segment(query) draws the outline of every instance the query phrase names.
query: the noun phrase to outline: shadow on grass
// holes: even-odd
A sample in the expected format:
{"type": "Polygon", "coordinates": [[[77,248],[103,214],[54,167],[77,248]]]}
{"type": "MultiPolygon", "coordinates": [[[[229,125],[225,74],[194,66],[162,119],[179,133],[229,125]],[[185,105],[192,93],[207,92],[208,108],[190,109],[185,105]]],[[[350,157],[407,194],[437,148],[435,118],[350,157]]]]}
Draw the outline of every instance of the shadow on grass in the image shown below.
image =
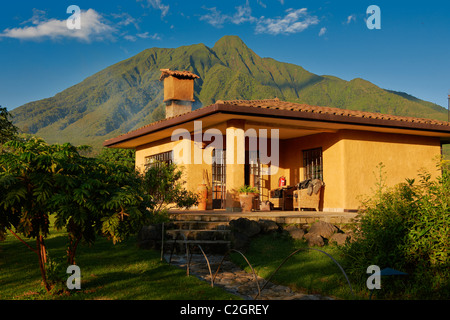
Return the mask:
{"type": "MultiPolygon", "coordinates": [[[[36,254],[12,236],[8,236],[5,242],[1,242],[0,258],[2,270],[0,277],[0,299],[106,299],[141,300],[176,300],[237,299],[239,298],[217,287],[211,288],[209,284],[194,277],[187,277],[185,270],[169,265],[164,261],[160,261],[160,253],[153,250],[142,250],[137,248],[134,236],[126,241],[115,245],[110,241],[100,238],[91,246],[81,244],[77,251],[76,262],[81,271],[81,289],[62,294],[48,295],[43,292],[41,284],[41,277],[36,254]]],[[[65,255],[67,244],[67,237],[57,235],[46,240],[46,245],[51,259],[61,265],[63,273],[67,266],[65,255]]],[[[63,287],[70,274],[65,274],[65,278],[61,279],[63,287]]],[[[33,246],[33,241],[26,242],[33,246]]]]}
{"type": "MultiPolygon", "coordinates": [[[[355,299],[344,275],[337,264],[329,257],[321,252],[309,250],[301,251],[293,256],[274,274],[274,273],[280,265],[287,257],[300,248],[308,248],[304,241],[295,240],[283,234],[271,234],[254,238],[245,254],[259,276],[267,279],[273,275],[271,282],[282,285],[288,286],[292,289],[310,294],[319,294],[342,299],[355,299]]],[[[336,260],[340,262],[340,252],[336,247],[328,246],[319,249],[331,255],[336,260]]],[[[233,255],[232,260],[250,273],[249,269],[237,255],[233,255]]],[[[351,285],[354,292],[355,287],[350,278],[351,285]]]]}

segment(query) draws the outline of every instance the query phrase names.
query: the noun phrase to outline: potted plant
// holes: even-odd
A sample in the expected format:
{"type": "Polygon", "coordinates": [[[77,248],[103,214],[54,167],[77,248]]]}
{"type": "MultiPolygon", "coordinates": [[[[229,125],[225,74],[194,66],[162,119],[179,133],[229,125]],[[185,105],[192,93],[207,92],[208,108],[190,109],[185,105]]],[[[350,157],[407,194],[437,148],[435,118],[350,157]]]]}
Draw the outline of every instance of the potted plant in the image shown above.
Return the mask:
{"type": "Polygon", "coordinates": [[[201,210],[206,210],[207,206],[208,194],[208,190],[206,181],[207,179],[207,172],[203,171],[203,179],[202,183],[198,185],[197,192],[199,196],[198,203],[198,209],[201,210]],[[206,174],[206,179],[205,177],[206,174]]]}
{"type": "Polygon", "coordinates": [[[202,183],[200,184],[199,184],[197,189],[198,199],[198,210],[206,210],[207,206],[208,190],[206,183],[202,183]]]}
{"type": "Polygon", "coordinates": [[[242,209],[242,212],[251,212],[253,208],[253,201],[255,197],[259,194],[259,192],[257,188],[246,185],[244,185],[238,189],[239,195],[240,204],[242,209]]]}

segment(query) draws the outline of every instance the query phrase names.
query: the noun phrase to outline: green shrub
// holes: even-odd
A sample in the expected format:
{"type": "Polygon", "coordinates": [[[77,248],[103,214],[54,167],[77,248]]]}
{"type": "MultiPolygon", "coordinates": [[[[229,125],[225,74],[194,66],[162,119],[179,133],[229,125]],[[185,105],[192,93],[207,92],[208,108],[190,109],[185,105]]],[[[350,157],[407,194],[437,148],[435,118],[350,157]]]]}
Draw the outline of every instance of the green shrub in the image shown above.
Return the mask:
{"type": "Polygon", "coordinates": [[[248,185],[245,185],[241,186],[238,190],[239,193],[246,193],[244,194],[251,193],[259,193],[259,190],[255,187],[253,187],[248,185]]]}
{"type": "Polygon", "coordinates": [[[409,276],[400,281],[393,281],[389,287],[384,286],[381,292],[382,297],[445,298],[450,298],[450,263],[448,254],[450,227],[450,171],[447,163],[439,163],[442,174],[438,179],[431,179],[431,175],[427,172],[420,173],[418,183],[413,179],[407,179],[406,182],[389,189],[380,184],[374,196],[363,203],[355,233],[354,241],[344,246],[346,269],[353,277],[360,280],[367,277],[366,270],[369,265],[377,265],[382,269],[387,267],[406,272],[409,276]]]}
{"type": "Polygon", "coordinates": [[[63,256],[59,262],[54,259],[50,258],[50,256],[47,256],[48,261],[45,265],[47,280],[52,288],[51,292],[56,293],[61,292],[67,289],[65,280],[66,280],[68,276],[66,272],[66,264],[61,261],[65,261],[63,256]]]}

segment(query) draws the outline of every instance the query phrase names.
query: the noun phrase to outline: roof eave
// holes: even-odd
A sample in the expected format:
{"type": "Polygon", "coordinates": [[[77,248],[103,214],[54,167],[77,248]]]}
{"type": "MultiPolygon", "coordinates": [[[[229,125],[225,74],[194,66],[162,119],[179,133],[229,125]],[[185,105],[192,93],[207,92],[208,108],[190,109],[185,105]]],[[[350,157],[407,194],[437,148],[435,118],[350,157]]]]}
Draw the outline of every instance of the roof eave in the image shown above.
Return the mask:
{"type": "Polygon", "coordinates": [[[329,114],[321,112],[301,112],[294,110],[275,109],[260,107],[248,107],[236,105],[231,105],[223,104],[223,106],[227,106],[226,110],[221,111],[224,112],[241,113],[242,108],[245,108],[245,113],[248,114],[259,115],[265,117],[273,117],[275,116],[279,118],[304,120],[348,124],[391,128],[420,130],[447,133],[450,134],[450,126],[441,126],[441,125],[418,122],[403,121],[392,119],[384,119],[369,117],[362,117],[334,114],[329,114]]]}
{"type": "MultiPolygon", "coordinates": [[[[105,141],[102,146],[109,147],[114,147],[121,143],[155,132],[174,126],[193,121],[215,113],[220,113],[242,115],[251,115],[255,116],[285,119],[291,119],[314,121],[329,123],[336,123],[388,128],[405,129],[421,131],[431,131],[441,133],[450,134],[450,126],[444,126],[426,123],[395,120],[382,119],[370,117],[363,117],[334,114],[330,114],[319,112],[301,112],[294,110],[277,109],[262,107],[252,107],[223,103],[207,106],[182,115],[157,122],[125,134],[105,141]]],[[[446,138],[441,141],[449,141],[446,138]]]]}
{"type": "Polygon", "coordinates": [[[104,141],[103,146],[108,147],[113,147],[118,144],[139,137],[174,126],[178,125],[198,119],[217,112],[218,105],[214,104],[206,107],[195,110],[191,112],[187,113],[171,118],[159,121],[155,123],[143,127],[119,136],[108,140],[104,141]]]}

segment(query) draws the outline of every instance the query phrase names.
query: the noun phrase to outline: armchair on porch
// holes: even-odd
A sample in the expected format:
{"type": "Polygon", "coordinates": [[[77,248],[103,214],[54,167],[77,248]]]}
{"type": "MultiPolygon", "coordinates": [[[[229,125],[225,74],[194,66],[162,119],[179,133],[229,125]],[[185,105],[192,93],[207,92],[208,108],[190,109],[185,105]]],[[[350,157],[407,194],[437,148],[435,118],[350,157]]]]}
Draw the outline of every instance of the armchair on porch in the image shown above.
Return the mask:
{"type": "Polygon", "coordinates": [[[301,212],[301,209],[314,209],[319,212],[319,206],[324,184],[321,180],[317,179],[308,179],[298,184],[297,186],[299,189],[294,191],[294,210],[297,209],[301,212]]]}
{"type": "Polygon", "coordinates": [[[284,186],[277,189],[275,189],[270,191],[270,199],[269,197],[270,202],[273,206],[273,208],[279,209],[283,211],[292,211],[293,209],[293,197],[294,187],[292,186],[284,186]]]}

